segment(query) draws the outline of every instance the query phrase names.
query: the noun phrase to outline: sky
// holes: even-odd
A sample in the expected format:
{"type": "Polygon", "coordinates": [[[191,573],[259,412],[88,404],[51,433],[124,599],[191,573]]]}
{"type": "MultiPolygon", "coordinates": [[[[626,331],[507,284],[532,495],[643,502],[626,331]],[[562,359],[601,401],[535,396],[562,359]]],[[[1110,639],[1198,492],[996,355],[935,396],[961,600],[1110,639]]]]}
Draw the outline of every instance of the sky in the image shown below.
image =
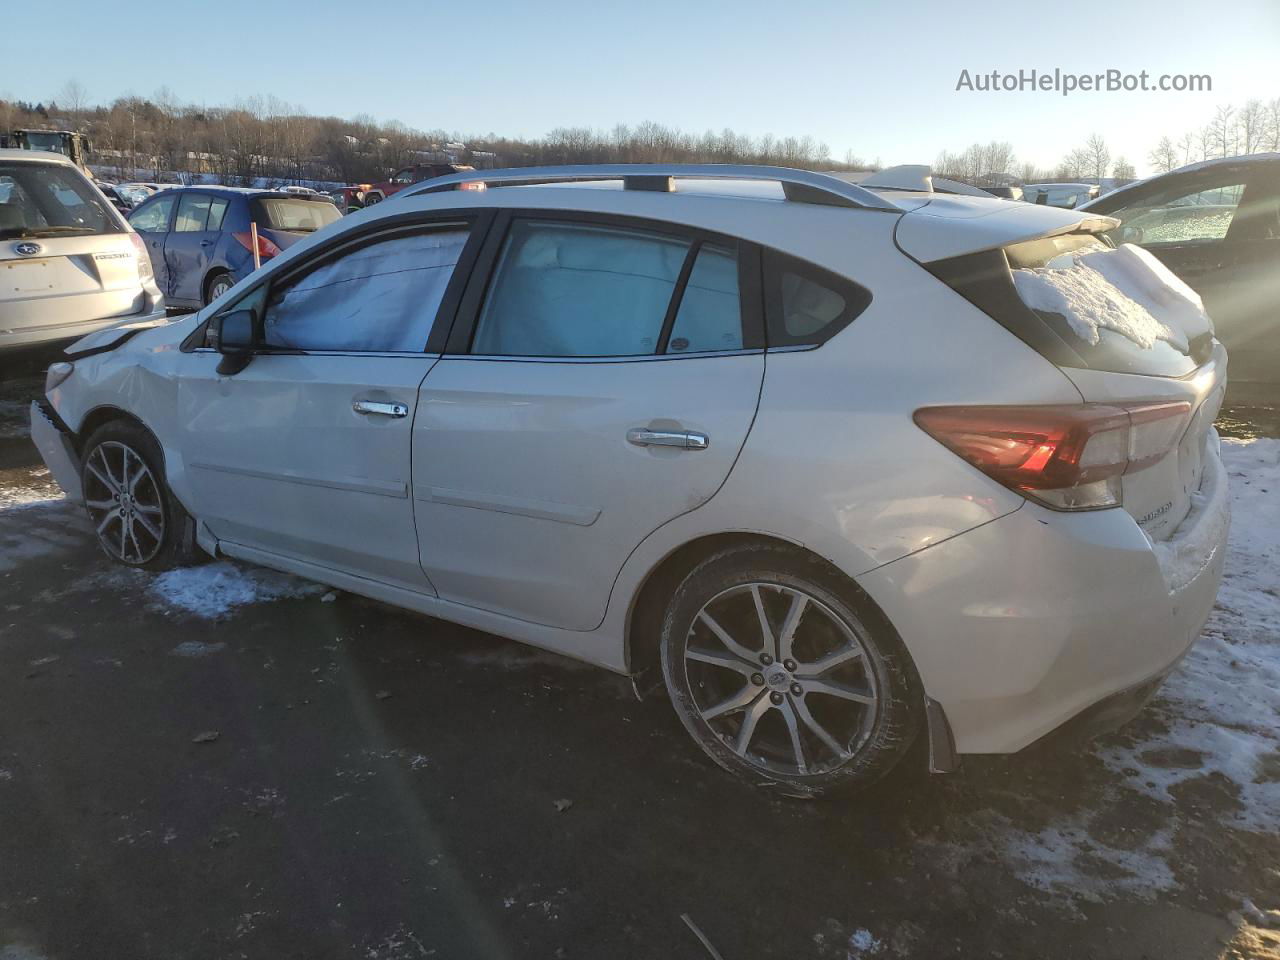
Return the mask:
{"type": "Polygon", "coordinates": [[[1009,140],[1020,159],[1049,168],[1096,131],[1144,174],[1150,151],[1165,133],[1174,139],[1209,122],[1217,105],[1280,97],[1280,0],[1223,0],[1212,6],[1164,0],[1093,0],[1035,5],[811,0],[805,3],[646,0],[642,3],[490,0],[487,4],[307,2],[221,0],[215,5],[172,0],[160,15],[104,14],[98,0],[66,0],[58,4],[24,4],[5,10],[5,33],[28,41],[7,45],[0,67],[0,97],[49,101],[73,78],[98,102],[168,87],[180,101],[215,106],[268,94],[318,115],[370,115],[424,129],[533,138],[561,126],[610,127],[650,120],[698,133],[727,127],[749,135],[814,136],[839,160],[848,153],[883,164],[932,162],[942,149],[957,151],[976,141],[1009,140]],[[1056,69],[1072,73],[1209,74],[1212,92],[980,92],[955,89],[964,69],[972,75],[1056,69]]]}

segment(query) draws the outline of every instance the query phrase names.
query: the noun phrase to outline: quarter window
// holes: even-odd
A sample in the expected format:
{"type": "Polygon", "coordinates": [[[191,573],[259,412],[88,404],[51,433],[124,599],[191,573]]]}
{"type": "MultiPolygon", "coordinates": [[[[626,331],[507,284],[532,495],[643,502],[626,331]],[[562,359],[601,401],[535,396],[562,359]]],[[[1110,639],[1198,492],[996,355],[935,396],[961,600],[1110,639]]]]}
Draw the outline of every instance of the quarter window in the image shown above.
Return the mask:
{"type": "Polygon", "coordinates": [[[443,296],[468,238],[468,228],[459,226],[377,240],[321,263],[318,267],[272,291],[263,320],[263,334],[266,345],[283,349],[373,352],[422,352],[443,296]]]}
{"type": "Polygon", "coordinates": [[[775,252],[769,252],[766,257],[766,294],[767,336],[770,347],[820,344],[841,330],[870,304],[871,293],[854,282],[809,263],[775,252]]]}
{"type": "Polygon", "coordinates": [[[523,220],[514,222],[498,260],[489,294],[479,316],[471,350],[473,354],[505,356],[572,357],[640,356],[656,353],[667,312],[689,249],[689,242],[646,231],[548,221],[523,220]]]}

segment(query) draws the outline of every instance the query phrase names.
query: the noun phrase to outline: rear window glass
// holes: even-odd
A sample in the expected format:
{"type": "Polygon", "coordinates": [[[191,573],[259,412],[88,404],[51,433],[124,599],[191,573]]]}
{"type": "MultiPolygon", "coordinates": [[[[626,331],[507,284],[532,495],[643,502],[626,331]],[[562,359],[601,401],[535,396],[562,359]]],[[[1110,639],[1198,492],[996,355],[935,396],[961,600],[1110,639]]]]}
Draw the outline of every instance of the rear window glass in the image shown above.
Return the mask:
{"type": "Polygon", "coordinates": [[[1164,267],[1152,254],[1128,243],[1116,249],[1093,237],[1070,237],[1012,247],[1007,251],[1015,290],[1023,302],[1094,369],[1181,377],[1196,367],[1192,355],[1211,338],[1212,326],[1198,295],[1164,267]]]}
{"type": "Polygon", "coordinates": [[[326,201],[285,198],[260,198],[255,203],[258,227],[293,232],[311,233],[339,219],[341,215],[334,205],[326,201]]]}
{"type": "Polygon", "coordinates": [[[107,203],[91,184],[77,171],[71,168],[40,163],[0,163],[0,238],[55,236],[63,234],[84,235],[121,232],[123,228],[110,213],[107,203]]]}

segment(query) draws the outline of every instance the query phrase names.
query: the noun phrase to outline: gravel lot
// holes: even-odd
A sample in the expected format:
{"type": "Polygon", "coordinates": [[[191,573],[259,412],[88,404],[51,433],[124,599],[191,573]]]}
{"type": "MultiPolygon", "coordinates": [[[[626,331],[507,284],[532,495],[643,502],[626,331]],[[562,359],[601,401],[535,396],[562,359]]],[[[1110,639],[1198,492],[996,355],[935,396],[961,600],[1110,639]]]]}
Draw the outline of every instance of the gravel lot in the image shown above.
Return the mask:
{"type": "Polygon", "coordinates": [[[1128,729],[1075,753],[1044,749],[1010,758],[967,759],[961,773],[935,778],[905,770],[856,800],[805,804],[746,793],[701,757],[663,701],[637,702],[627,681],[520,645],[263,571],[222,562],[157,576],[113,567],[98,551],[82,513],[60,499],[24,434],[25,408],[39,383],[29,376],[0,385],[0,960],[99,958],[710,958],[682,917],[686,913],[724,958],[1153,958],[1280,957],[1280,930],[1267,929],[1267,908],[1280,907],[1280,545],[1280,441],[1280,391],[1234,390],[1223,418],[1236,512],[1227,584],[1205,635],[1153,705],[1128,729]]]}

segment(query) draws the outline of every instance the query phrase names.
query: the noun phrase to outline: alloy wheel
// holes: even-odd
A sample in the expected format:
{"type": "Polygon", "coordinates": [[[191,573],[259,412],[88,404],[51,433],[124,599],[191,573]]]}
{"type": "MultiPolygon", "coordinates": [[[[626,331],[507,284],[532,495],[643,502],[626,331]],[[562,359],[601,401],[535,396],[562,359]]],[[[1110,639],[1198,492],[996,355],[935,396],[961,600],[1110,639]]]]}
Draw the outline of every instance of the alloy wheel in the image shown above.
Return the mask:
{"type": "Polygon", "coordinates": [[[92,450],[85,464],[85,502],[102,546],[114,558],[130,565],[146,564],[158,554],[164,541],[165,519],[160,485],[145,461],[134,449],[118,441],[103,441],[92,450]]]}
{"type": "Polygon", "coordinates": [[[226,277],[219,277],[213,281],[209,289],[208,302],[211,303],[218,298],[233,286],[232,282],[226,277]]]}
{"type": "Polygon", "coordinates": [[[853,758],[875,728],[880,697],[876,677],[858,631],[817,598],[797,588],[774,583],[752,582],[725,589],[705,604],[694,618],[685,644],[684,667],[696,714],[740,759],[776,774],[805,776],[830,772],[853,758]]]}

